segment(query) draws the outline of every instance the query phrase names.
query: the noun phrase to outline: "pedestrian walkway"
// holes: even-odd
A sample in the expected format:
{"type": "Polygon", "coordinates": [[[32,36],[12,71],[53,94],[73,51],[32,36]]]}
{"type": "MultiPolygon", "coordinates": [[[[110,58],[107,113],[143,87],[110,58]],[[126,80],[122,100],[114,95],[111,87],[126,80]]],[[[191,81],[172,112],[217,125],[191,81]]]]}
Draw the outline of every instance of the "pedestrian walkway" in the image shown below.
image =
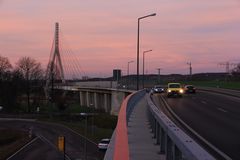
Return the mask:
{"type": "Polygon", "coordinates": [[[134,107],[128,123],[128,134],[129,148],[130,160],[165,160],[165,156],[159,154],[160,149],[160,145],[156,145],[156,139],[153,138],[153,135],[150,128],[147,116],[147,102],[146,97],[143,97],[134,107]]]}

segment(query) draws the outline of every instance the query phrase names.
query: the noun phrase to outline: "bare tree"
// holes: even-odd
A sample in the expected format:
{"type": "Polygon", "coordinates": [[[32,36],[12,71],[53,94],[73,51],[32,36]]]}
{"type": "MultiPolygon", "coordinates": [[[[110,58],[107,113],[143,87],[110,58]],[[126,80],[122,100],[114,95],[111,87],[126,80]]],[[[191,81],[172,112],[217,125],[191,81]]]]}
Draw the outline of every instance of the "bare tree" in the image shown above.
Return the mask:
{"type": "Polygon", "coordinates": [[[16,70],[20,73],[21,73],[23,77],[26,82],[26,91],[27,97],[28,111],[30,111],[30,93],[31,85],[30,83],[35,80],[39,80],[43,79],[43,70],[40,63],[36,61],[36,60],[29,57],[21,57],[16,64],[16,70]]]}
{"type": "Polygon", "coordinates": [[[232,72],[237,73],[239,74],[240,72],[240,64],[238,64],[232,71],[232,72]]]}
{"type": "Polygon", "coordinates": [[[36,61],[36,60],[29,57],[23,57],[19,59],[16,65],[17,67],[16,69],[22,74],[25,80],[33,80],[42,79],[43,77],[43,70],[40,63],[36,61]]]}
{"type": "Polygon", "coordinates": [[[9,61],[7,57],[4,57],[0,55],[0,77],[1,81],[4,77],[4,75],[12,69],[12,66],[9,61]]]}
{"type": "Polygon", "coordinates": [[[240,62],[234,69],[233,68],[231,72],[233,76],[233,77],[235,80],[239,80],[240,78],[240,62]]]}

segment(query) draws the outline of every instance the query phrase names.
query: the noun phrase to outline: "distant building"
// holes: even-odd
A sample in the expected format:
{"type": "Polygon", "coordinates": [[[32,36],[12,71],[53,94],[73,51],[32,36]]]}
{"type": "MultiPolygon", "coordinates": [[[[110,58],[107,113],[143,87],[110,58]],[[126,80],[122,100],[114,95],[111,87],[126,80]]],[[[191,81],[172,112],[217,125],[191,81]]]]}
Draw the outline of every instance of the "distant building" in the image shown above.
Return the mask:
{"type": "Polygon", "coordinates": [[[113,80],[115,81],[119,81],[121,78],[121,70],[119,69],[114,69],[113,72],[113,80]]]}

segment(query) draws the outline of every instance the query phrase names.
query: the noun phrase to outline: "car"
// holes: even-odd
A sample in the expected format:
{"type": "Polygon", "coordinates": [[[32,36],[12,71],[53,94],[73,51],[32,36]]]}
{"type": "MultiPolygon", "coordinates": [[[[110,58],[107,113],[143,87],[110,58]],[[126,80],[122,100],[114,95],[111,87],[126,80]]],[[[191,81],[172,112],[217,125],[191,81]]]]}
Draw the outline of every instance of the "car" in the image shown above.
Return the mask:
{"type": "Polygon", "coordinates": [[[164,92],[164,88],[160,86],[154,86],[154,88],[152,88],[152,93],[163,93],[164,92]]]}
{"type": "Polygon", "coordinates": [[[3,106],[0,106],[0,112],[3,108],[3,106]]]}
{"type": "Polygon", "coordinates": [[[98,149],[101,150],[107,150],[108,146],[110,142],[110,139],[104,138],[106,139],[102,139],[98,144],[98,149]]]}
{"type": "Polygon", "coordinates": [[[184,89],[183,91],[182,87],[180,83],[168,83],[167,93],[167,97],[175,96],[179,97],[183,97],[182,96],[184,92],[184,89]]]}
{"type": "Polygon", "coordinates": [[[184,92],[187,93],[196,93],[196,88],[192,85],[185,85],[184,88],[184,92]]]}

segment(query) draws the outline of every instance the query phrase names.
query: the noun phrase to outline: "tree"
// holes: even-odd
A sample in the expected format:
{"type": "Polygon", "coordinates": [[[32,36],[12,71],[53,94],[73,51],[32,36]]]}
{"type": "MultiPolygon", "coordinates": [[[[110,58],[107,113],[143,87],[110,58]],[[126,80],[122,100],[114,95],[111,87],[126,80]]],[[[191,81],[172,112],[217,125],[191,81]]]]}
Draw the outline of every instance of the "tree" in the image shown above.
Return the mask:
{"type": "Polygon", "coordinates": [[[7,73],[9,73],[12,68],[12,66],[9,61],[7,57],[4,57],[0,55],[0,80],[3,80],[7,77],[3,76],[7,73]]]}
{"type": "Polygon", "coordinates": [[[44,73],[40,63],[36,61],[36,60],[29,57],[21,57],[16,64],[16,69],[23,77],[25,81],[25,85],[27,97],[27,100],[28,112],[30,112],[30,97],[31,87],[31,82],[32,82],[44,79],[43,78],[43,73],[44,73]]]}
{"type": "Polygon", "coordinates": [[[12,66],[9,61],[7,57],[0,56],[0,105],[3,105],[5,111],[12,111],[18,106],[17,103],[17,96],[19,92],[19,86],[21,86],[21,77],[18,77],[16,73],[14,72],[12,72],[12,66]]]}
{"type": "Polygon", "coordinates": [[[239,80],[240,78],[240,64],[238,64],[234,69],[233,68],[231,72],[233,76],[233,77],[235,80],[239,80]]]}

